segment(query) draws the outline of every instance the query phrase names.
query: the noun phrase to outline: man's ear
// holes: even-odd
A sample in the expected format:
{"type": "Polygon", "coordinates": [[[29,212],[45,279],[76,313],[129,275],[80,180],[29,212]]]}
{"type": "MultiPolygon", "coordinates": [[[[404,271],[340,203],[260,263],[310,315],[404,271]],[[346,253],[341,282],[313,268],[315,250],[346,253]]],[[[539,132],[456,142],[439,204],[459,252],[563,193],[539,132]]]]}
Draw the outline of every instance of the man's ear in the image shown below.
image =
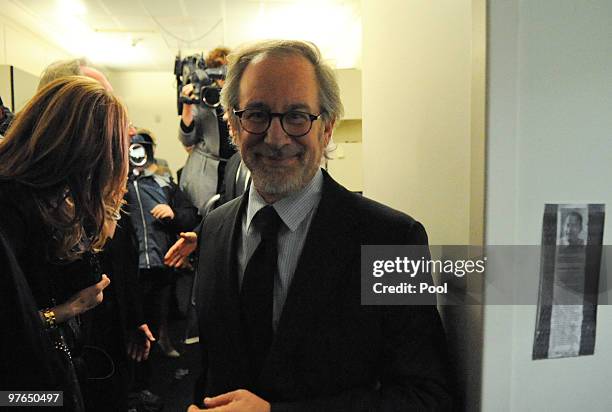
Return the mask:
{"type": "Polygon", "coordinates": [[[332,119],[324,122],[324,127],[322,139],[323,139],[323,146],[326,147],[330,141],[332,136],[333,130],[335,126],[336,119],[334,118],[332,119]]]}
{"type": "Polygon", "coordinates": [[[237,146],[237,139],[239,135],[240,129],[240,124],[237,117],[233,113],[228,110],[227,109],[223,117],[228,123],[228,131],[230,135],[231,140],[234,145],[237,146]]]}

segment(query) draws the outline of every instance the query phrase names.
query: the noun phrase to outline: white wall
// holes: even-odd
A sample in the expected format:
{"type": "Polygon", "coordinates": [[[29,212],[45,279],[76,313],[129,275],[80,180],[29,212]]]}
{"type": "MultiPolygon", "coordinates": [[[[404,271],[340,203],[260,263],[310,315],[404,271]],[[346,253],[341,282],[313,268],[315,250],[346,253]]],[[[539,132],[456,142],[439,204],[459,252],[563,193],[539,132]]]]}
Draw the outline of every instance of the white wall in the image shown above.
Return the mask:
{"type": "Polygon", "coordinates": [[[9,2],[3,2],[0,12],[0,64],[12,65],[36,76],[39,76],[44,68],[53,61],[70,58],[69,54],[64,50],[36,35],[23,26],[14,24],[10,17],[11,7],[15,7],[9,2]]]}
{"type": "MultiPolygon", "coordinates": [[[[490,0],[489,16],[488,164],[486,237],[488,244],[540,244],[543,207],[546,202],[599,203],[612,204],[610,181],[612,171],[610,134],[612,127],[612,5],[608,0],[544,2],[537,0],[490,0]]],[[[577,358],[531,361],[536,307],[496,307],[486,306],[485,310],[482,407],[486,411],[609,411],[612,404],[610,381],[612,372],[612,307],[599,306],[595,355],[577,358]]],[[[538,288],[539,267],[534,267],[533,282],[522,287],[538,288]]],[[[612,226],[609,218],[605,228],[604,243],[610,243],[612,226]]],[[[512,276],[511,272],[498,269],[492,276],[512,276]]]]}
{"type": "Polygon", "coordinates": [[[469,244],[470,170],[470,102],[472,11],[470,0],[446,0],[433,2],[426,0],[392,0],[383,2],[364,1],[362,5],[363,33],[363,114],[364,194],[410,214],[424,224],[428,231],[431,244],[469,244]]]}
{"type": "Polygon", "coordinates": [[[344,109],[344,117],[334,130],[333,141],[336,145],[330,154],[330,158],[327,162],[327,170],[332,177],[350,190],[363,192],[362,125],[362,75],[359,69],[338,69],[336,73],[344,109]]]}
{"type": "Polygon", "coordinates": [[[127,105],[130,119],[136,126],[146,128],[152,131],[157,139],[156,156],[167,160],[171,170],[176,178],[176,171],[184,165],[187,155],[178,139],[179,117],[177,111],[176,81],[172,72],[131,72],[109,72],[109,79],[112,84],[116,94],[120,96],[127,105]]]}
{"type": "Polygon", "coordinates": [[[0,9],[0,66],[4,66],[0,72],[0,95],[7,106],[11,107],[11,90],[9,66],[14,66],[15,105],[14,109],[19,110],[34,93],[37,85],[37,79],[45,67],[53,61],[69,58],[68,53],[30,31],[25,27],[14,23],[10,17],[11,10],[15,6],[8,2],[2,1],[0,9]]]}
{"type": "MultiPolygon", "coordinates": [[[[363,42],[363,152],[364,194],[411,215],[423,223],[428,232],[431,245],[476,244],[474,233],[481,232],[483,224],[482,209],[483,140],[481,107],[473,113],[478,104],[484,106],[482,96],[475,102],[472,95],[484,85],[484,61],[476,62],[475,53],[481,58],[484,52],[484,2],[475,0],[396,0],[381,2],[365,0],[362,4],[363,42]],[[474,181],[482,187],[472,191],[474,181]],[[478,222],[477,214],[471,211],[481,209],[478,222]],[[473,122],[479,122],[481,127],[473,128],[473,122]],[[470,231],[476,224],[479,230],[470,231]]],[[[444,307],[441,313],[449,341],[452,376],[456,379],[458,391],[458,409],[477,410],[480,399],[481,307],[444,307]]]]}

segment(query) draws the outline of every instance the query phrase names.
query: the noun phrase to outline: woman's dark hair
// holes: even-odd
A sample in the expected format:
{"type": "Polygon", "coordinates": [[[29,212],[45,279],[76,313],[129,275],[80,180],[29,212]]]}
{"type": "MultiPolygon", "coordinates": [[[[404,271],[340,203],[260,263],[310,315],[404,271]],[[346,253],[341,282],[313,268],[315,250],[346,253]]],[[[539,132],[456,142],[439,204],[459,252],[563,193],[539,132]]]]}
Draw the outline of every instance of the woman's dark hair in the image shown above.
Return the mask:
{"type": "Polygon", "coordinates": [[[40,213],[43,223],[47,225],[55,240],[49,251],[52,256],[67,259],[75,258],[86,249],[100,249],[107,239],[113,216],[120,206],[125,189],[128,170],[127,148],[130,142],[127,133],[128,121],[125,107],[115,96],[96,81],[82,76],[69,76],[55,80],[40,90],[17,115],[5,137],[0,143],[0,180],[11,180],[17,182],[29,192],[40,213]]]}

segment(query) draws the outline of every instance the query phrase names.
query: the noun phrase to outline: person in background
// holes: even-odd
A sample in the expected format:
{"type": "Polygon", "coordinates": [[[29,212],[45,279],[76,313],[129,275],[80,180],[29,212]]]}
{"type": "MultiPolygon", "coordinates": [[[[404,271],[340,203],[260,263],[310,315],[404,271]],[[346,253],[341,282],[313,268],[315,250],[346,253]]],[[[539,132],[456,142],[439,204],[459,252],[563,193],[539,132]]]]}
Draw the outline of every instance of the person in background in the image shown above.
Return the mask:
{"type": "MultiPolygon", "coordinates": [[[[80,369],[87,370],[88,378],[80,381],[86,409],[90,411],[125,410],[127,406],[128,392],[131,382],[131,360],[138,362],[147,359],[154,337],[143,319],[142,304],[137,281],[138,277],[138,243],[132,231],[126,230],[132,217],[128,214],[121,212],[122,223],[118,226],[114,237],[108,241],[104,250],[96,255],[102,270],[111,279],[111,284],[106,290],[106,299],[97,307],[81,319],[82,332],[79,340],[82,346],[87,348],[80,369]],[[115,393],[112,397],[107,393],[115,393]]],[[[112,92],[112,86],[104,74],[95,68],[84,58],[78,58],[54,62],[44,70],[38,85],[38,89],[44,88],[49,82],[68,76],[86,76],[100,83],[107,91],[112,92]]],[[[128,134],[130,138],[137,132],[131,121],[128,126],[128,134]]],[[[71,265],[76,266],[76,270],[91,270],[91,268],[78,267],[82,262],[77,261],[71,265]]]]}
{"type": "MultiPolygon", "coordinates": [[[[251,174],[243,161],[239,153],[237,151],[228,161],[225,168],[224,185],[220,192],[220,198],[215,206],[217,207],[243,194],[247,189],[250,183],[251,174]]],[[[233,140],[234,132],[231,123],[228,122],[228,128],[230,136],[233,140]]],[[[224,118],[227,122],[229,114],[225,113],[224,118]]]]}
{"type": "Polygon", "coordinates": [[[159,175],[167,177],[173,180],[172,175],[168,161],[164,159],[158,158],[156,158],[157,164],[157,168],[156,173],[159,175]]]}
{"type": "Polygon", "coordinates": [[[87,78],[70,76],[57,79],[38,91],[17,116],[0,145],[0,236],[3,246],[0,260],[2,335],[0,346],[0,386],[4,390],[60,390],[64,392],[64,410],[85,411],[80,389],[71,339],[81,317],[103,300],[103,291],[110,283],[110,278],[89,266],[79,272],[71,263],[90,259],[114,233],[127,180],[128,164],[127,113],[122,103],[98,82],[87,78]]]}
{"type": "MultiPolygon", "coordinates": [[[[180,187],[181,183],[181,179],[184,166],[180,168],[179,168],[176,173],[177,175],[177,182],[179,185],[180,187]]],[[[184,149],[187,153],[189,156],[192,152],[194,147],[193,145],[191,146],[183,146],[184,149]]]]}
{"type": "Polygon", "coordinates": [[[107,90],[112,92],[113,89],[110,83],[104,74],[99,70],[93,67],[89,61],[86,58],[82,57],[80,58],[57,61],[47,66],[41,75],[38,87],[38,90],[54,80],[67,76],[80,75],[92,78],[97,81],[107,90]]]}
{"type": "Polygon", "coordinates": [[[251,174],[245,164],[242,160],[239,153],[235,153],[228,161],[225,171],[224,188],[221,193],[221,196],[218,202],[218,206],[226,203],[233,199],[242,195],[247,190],[250,183],[250,178],[251,174]]]}
{"type": "MultiPolygon", "coordinates": [[[[180,182],[180,187],[200,213],[203,214],[203,208],[211,197],[222,190],[225,164],[228,159],[235,153],[235,149],[230,143],[228,127],[226,122],[223,118],[223,110],[221,106],[215,107],[210,107],[202,103],[198,105],[192,104],[183,104],[179,130],[179,139],[185,147],[193,146],[182,172],[180,182]]],[[[226,64],[229,49],[221,47],[213,50],[208,54],[206,61],[208,67],[215,68],[226,64]]],[[[194,89],[192,84],[186,84],[181,91],[181,96],[193,98],[194,89]]],[[[224,80],[216,80],[218,87],[223,87],[224,80]]]]}
{"type": "MultiPolygon", "coordinates": [[[[127,195],[127,209],[131,216],[131,229],[138,240],[139,250],[139,286],[142,296],[144,318],[154,336],[160,337],[160,325],[167,315],[170,286],[173,280],[173,270],[164,264],[163,257],[180,232],[189,230],[198,224],[197,211],[169,176],[157,174],[158,167],[155,156],[155,138],[151,131],[140,128],[131,139],[130,156],[132,162],[127,195]]],[[[148,359],[138,364],[136,370],[134,392],[140,392],[143,398],[149,398],[153,367],[148,359]]],[[[178,354],[171,344],[167,333],[164,333],[164,351],[175,352],[174,357],[178,354]]]]}

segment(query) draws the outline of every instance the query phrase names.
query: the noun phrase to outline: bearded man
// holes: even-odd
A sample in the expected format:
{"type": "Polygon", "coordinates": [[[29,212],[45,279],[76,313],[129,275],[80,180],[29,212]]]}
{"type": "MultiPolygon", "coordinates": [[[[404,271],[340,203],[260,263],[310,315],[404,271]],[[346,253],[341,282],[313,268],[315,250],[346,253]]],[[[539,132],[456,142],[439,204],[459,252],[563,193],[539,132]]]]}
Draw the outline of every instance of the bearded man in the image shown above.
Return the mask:
{"type": "MultiPolygon", "coordinates": [[[[244,47],[232,55],[222,98],[233,132],[233,139],[253,180],[247,193],[212,211],[201,225],[200,233],[197,301],[202,353],[203,373],[196,389],[196,401],[211,411],[312,411],[449,410],[451,406],[447,377],[445,339],[436,306],[362,306],[360,300],[360,262],[361,244],[428,244],[424,227],[409,216],[351,192],[334,181],[320,166],[334,127],[343,111],[335,75],[313,44],[299,41],[267,41],[244,47]]],[[[166,263],[174,265],[195,248],[195,234],[187,234],[168,252],[166,263]]],[[[200,410],[195,404],[189,411],[200,410]]]]}

